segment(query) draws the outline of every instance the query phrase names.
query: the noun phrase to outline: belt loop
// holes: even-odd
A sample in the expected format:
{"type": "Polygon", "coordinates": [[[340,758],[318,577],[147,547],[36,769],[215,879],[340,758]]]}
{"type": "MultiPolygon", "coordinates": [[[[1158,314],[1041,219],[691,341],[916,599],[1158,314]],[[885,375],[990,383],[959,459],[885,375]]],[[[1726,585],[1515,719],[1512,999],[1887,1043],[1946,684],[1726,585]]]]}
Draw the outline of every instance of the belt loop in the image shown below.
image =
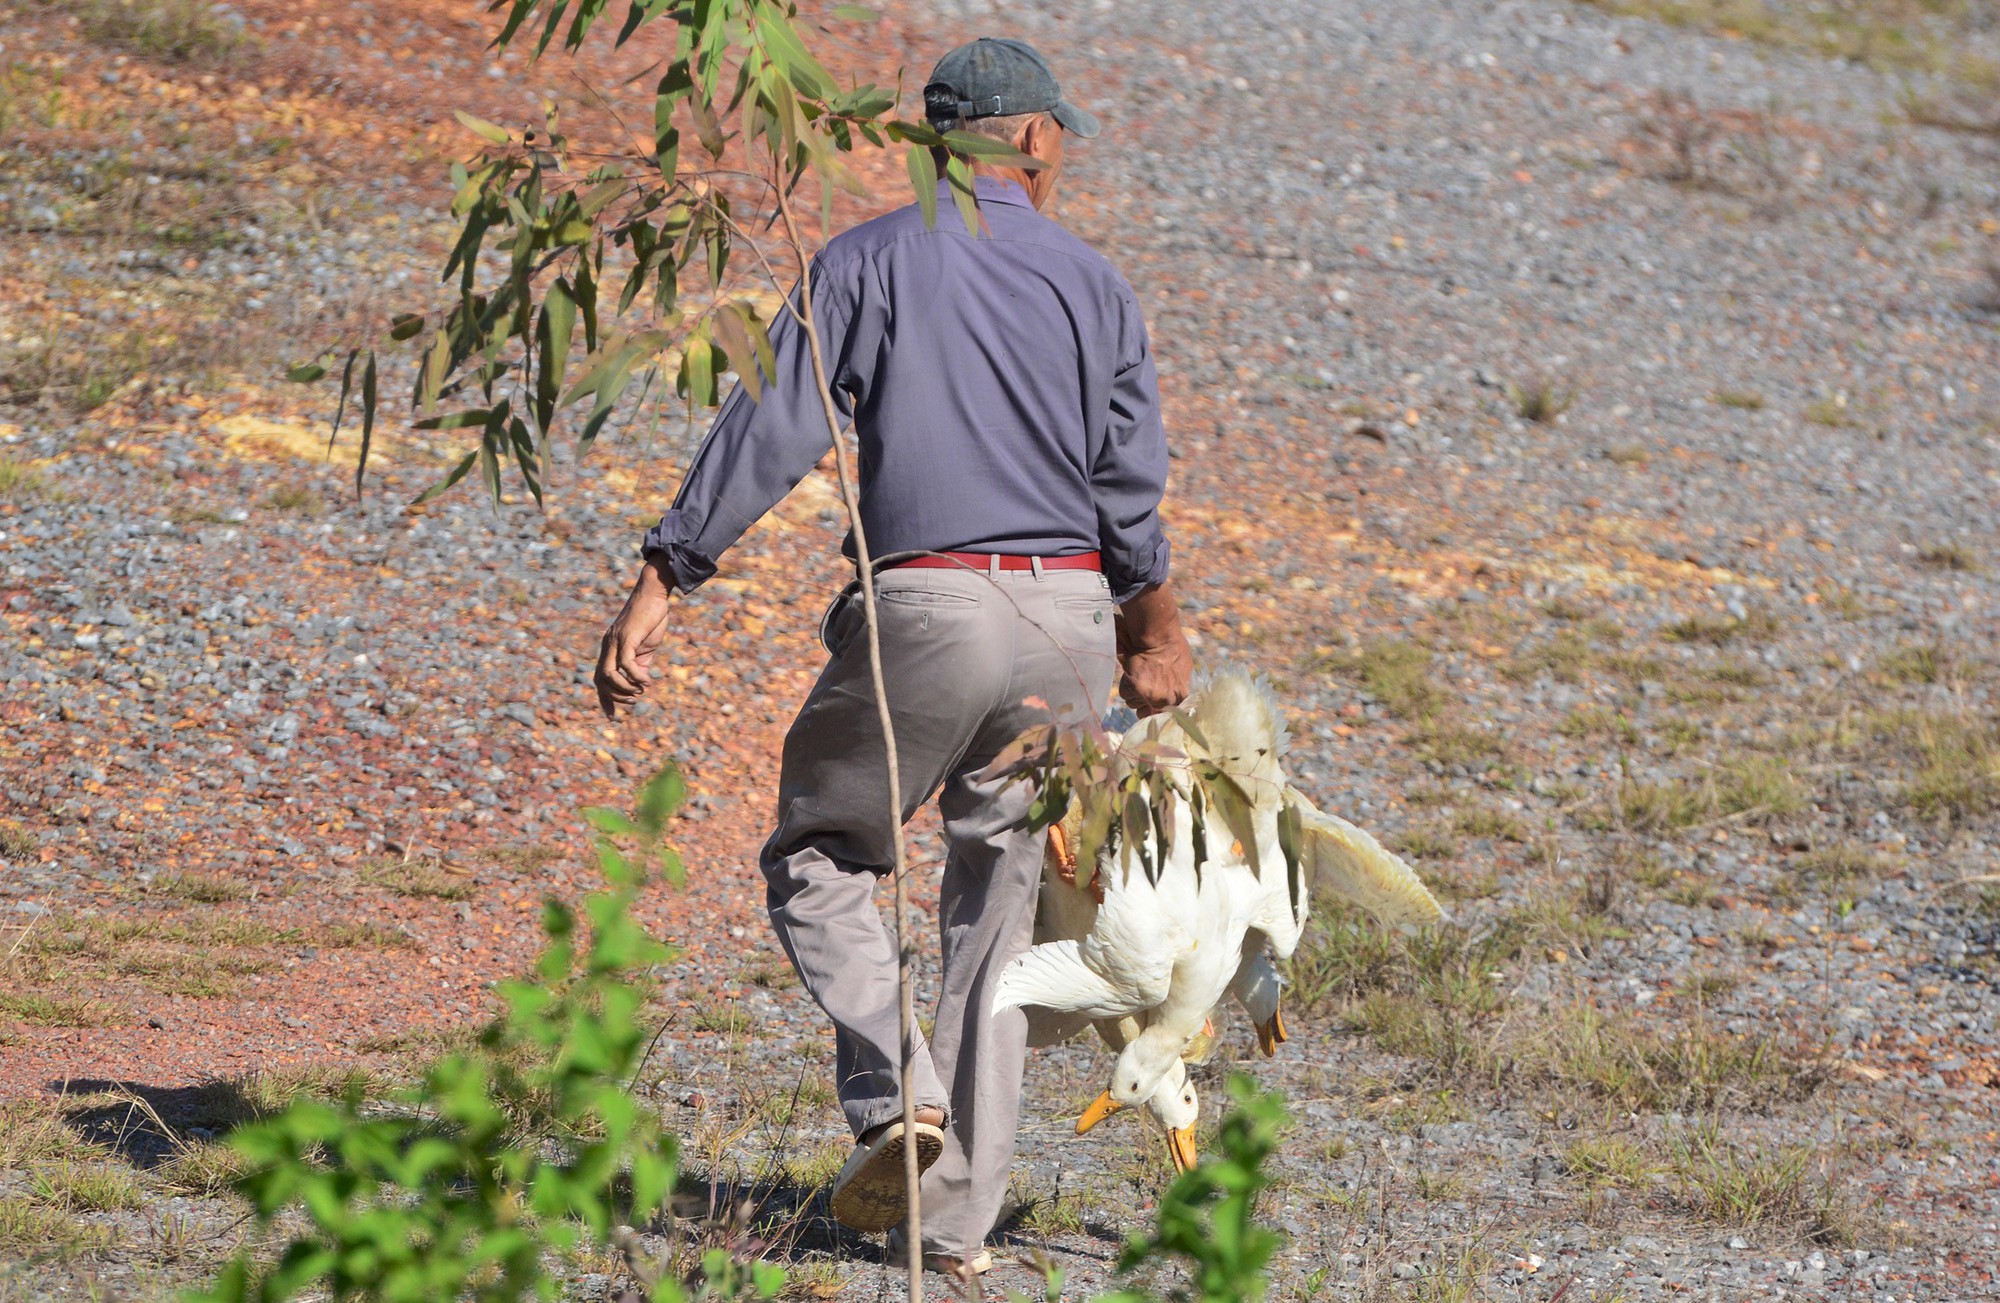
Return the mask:
{"type": "Polygon", "coordinates": [[[996,553],[988,553],[988,576],[990,582],[998,584],[1001,568],[1001,556],[996,553]]]}
{"type": "Polygon", "coordinates": [[[1043,581],[1043,558],[1037,554],[1030,557],[1032,571],[1037,582],[1043,581]]]}

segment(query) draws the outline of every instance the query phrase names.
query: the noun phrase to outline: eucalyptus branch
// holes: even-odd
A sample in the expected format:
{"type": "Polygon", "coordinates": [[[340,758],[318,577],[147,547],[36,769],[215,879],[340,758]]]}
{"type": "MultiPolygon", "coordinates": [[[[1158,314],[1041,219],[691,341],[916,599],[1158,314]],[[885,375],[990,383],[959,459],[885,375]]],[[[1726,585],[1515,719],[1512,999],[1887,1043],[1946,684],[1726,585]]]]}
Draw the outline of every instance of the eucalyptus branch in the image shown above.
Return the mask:
{"type": "Polygon", "coordinates": [[[905,1233],[909,1303],[923,1303],[920,1176],[915,1130],[914,1063],[915,1039],[913,952],[899,758],[882,665],[877,597],[873,585],[874,568],[857,495],[842,446],[841,425],[832,400],[821,341],[812,310],[810,258],[794,218],[787,193],[779,187],[778,202],[789,242],[801,261],[800,318],[833,451],[840,491],[849,516],[855,544],[872,685],[884,741],[892,847],[894,917],[898,946],[900,1073],[907,1210],[905,1233]]]}

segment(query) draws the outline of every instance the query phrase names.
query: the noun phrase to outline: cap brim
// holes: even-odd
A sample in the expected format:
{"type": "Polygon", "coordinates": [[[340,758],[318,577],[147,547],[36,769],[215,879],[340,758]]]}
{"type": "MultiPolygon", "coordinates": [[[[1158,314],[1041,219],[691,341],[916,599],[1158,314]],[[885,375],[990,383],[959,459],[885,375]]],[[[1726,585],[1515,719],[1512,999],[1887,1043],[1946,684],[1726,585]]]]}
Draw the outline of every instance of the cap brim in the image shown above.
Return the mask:
{"type": "Polygon", "coordinates": [[[1100,130],[1100,123],[1094,115],[1062,99],[1051,112],[1065,130],[1085,139],[1097,137],[1100,130]]]}

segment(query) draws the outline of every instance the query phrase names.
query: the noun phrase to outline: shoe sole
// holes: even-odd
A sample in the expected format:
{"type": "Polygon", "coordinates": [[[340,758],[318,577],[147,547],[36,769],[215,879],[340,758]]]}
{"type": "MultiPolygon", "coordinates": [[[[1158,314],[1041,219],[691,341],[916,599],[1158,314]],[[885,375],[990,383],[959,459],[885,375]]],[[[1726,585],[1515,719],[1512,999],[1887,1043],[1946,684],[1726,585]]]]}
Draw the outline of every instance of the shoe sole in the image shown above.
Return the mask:
{"type": "MultiPolygon", "coordinates": [[[[835,1219],[847,1227],[865,1233],[880,1233],[905,1221],[908,1211],[905,1165],[905,1134],[899,1122],[866,1150],[849,1160],[854,1170],[844,1174],[830,1197],[830,1210],[835,1219]]],[[[919,1173],[928,1169],[942,1153],[944,1135],[941,1128],[918,1122],[915,1129],[919,1173]]]]}

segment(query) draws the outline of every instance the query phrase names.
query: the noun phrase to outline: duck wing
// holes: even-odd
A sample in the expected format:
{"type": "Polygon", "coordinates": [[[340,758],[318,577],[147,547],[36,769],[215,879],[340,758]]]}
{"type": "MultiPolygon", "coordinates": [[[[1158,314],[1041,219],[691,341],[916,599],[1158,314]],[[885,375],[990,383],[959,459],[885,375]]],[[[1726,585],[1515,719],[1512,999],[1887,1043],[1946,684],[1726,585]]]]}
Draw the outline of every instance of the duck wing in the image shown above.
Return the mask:
{"type": "Polygon", "coordinates": [[[1158,1000],[1148,1000],[1146,992],[1122,989],[1084,961],[1081,942],[1072,938],[1034,945],[1009,965],[1000,978],[993,1007],[996,1013],[1015,1007],[1034,1007],[1061,1013],[1077,1013],[1092,1018],[1119,1018],[1152,1007],[1158,1000]]]}
{"type": "Polygon", "coordinates": [[[1380,845],[1372,835],[1336,815],[1324,814],[1295,790],[1288,795],[1299,816],[1301,831],[1301,859],[1313,886],[1348,898],[1387,924],[1430,924],[1444,918],[1442,907],[1407,864],[1380,845]]]}

